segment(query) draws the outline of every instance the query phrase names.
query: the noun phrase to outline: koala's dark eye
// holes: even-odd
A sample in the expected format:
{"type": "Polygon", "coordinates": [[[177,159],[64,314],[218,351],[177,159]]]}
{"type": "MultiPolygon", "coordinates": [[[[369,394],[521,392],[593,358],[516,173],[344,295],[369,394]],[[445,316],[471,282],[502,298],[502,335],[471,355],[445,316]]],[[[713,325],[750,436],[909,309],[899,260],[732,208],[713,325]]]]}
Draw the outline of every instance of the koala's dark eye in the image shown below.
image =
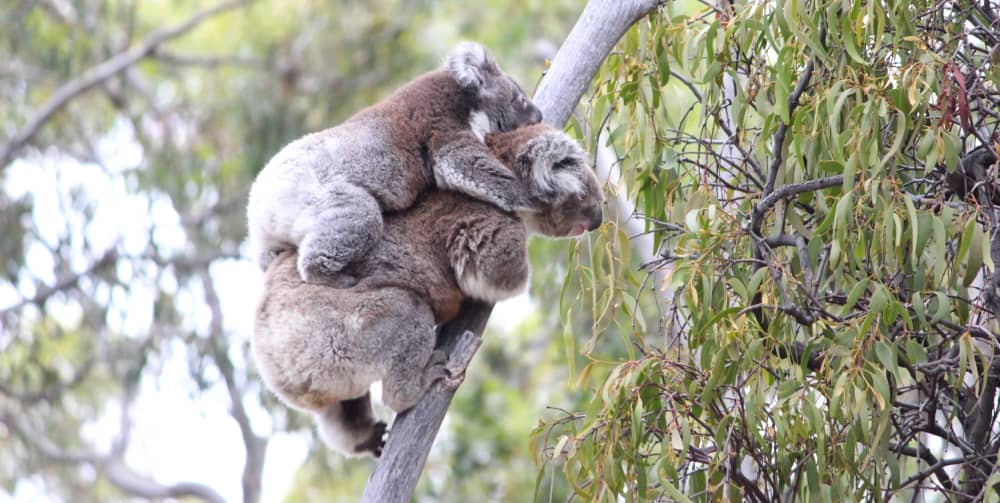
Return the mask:
{"type": "Polygon", "coordinates": [[[557,170],[568,169],[572,167],[576,162],[573,158],[566,158],[557,162],[553,166],[553,170],[557,170]]]}

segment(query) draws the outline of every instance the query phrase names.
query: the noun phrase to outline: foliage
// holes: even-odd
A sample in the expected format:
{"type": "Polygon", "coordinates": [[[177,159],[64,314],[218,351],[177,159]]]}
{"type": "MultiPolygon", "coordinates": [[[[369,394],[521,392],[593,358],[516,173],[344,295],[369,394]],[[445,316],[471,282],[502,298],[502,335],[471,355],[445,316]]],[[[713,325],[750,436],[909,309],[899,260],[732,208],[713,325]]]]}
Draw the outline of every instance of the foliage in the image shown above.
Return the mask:
{"type": "MultiPolygon", "coordinates": [[[[606,65],[581,129],[605,132],[620,160],[627,190],[659,246],[655,267],[667,272],[667,281],[656,288],[674,306],[660,339],[638,325],[631,332],[639,354],[614,364],[607,376],[583,381],[594,393],[590,410],[553,419],[536,432],[541,459],[556,466],[576,495],[587,501],[732,501],[856,501],[911,500],[937,493],[953,500],[998,498],[990,488],[1000,477],[995,468],[998,446],[995,395],[998,379],[995,266],[997,231],[995,158],[987,153],[998,145],[997,3],[790,1],[724,4],[671,3],[630,32],[606,65]]],[[[627,267],[594,260],[602,286],[621,281],[627,267]]],[[[620,315],[632,317],[630,302],[612,302],[620,315]]],[[[625,248],[611,246],[626,265],[632,259],[625,248]]]]}

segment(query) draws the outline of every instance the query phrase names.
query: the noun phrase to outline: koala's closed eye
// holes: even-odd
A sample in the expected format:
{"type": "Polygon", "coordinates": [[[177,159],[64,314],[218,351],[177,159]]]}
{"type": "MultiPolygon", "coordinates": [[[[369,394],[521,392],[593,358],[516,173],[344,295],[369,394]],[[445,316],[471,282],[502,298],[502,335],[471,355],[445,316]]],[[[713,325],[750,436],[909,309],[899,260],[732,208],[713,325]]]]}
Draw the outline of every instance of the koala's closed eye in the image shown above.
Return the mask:
{"type": "Polygon", "coordinates": [[[578,161],[572,158],[567,158],[557,162],[553,165],[552,169],[556,171],[561,170],[572,168],[578,161]]]}

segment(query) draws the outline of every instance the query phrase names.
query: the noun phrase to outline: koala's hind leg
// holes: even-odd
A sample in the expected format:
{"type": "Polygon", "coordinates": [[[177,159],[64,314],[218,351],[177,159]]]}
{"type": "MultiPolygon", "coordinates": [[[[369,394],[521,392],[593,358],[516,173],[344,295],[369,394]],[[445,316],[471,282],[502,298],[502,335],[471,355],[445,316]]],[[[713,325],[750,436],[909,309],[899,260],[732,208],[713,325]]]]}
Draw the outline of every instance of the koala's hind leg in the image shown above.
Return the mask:
{"type": "Polygon", "coordinates": [[[436,337],[433,313],[428,305],[412,293],[396,289],[392,295],[382,298],[386,302],[396,307],[387,313],[384,320],[373,331],[372,335],[383,341],[387,352],[389,366],[383,381],[383,402],[398,413],[411,408],[421,398],[431,384],[449,374],[446,368],[447,356],[444,352],[434,350],[436,337]]]}
{"type": "Polygon", "coordinates": [[[448,359],[447,354],[441,351],[433,350],[423,366],[419,365],[420,359],[412,356],[408,358],[401,358],[394,363],[384,383],[383,390],[383,402],[398,413],[413,407],[433,384],[439,380],[447,378],[450,374],[446,367],[448,359]]]}
{"type": "Polygon", "coordinates": [[[320,436],[326,444],[351,456],[370,454],[376,457],[380,456],[384,443],[384,436],[386,432],[386,424],[376,419],[372,408],[370,394],[366,393],[361,397],[334,403],[321,412],[316,412],[316,417],[320,436]]]}
{"type": "Polygon", "coordinates": [[[307,229],[299,244],[298,271],[303,280],[312,283],[324,283],[339,287],[349,287],[357,280],[337,273],[349,263],[367,253],[381,237],[383,224],[380,205],[363,187],[344,182],[332,186],[322,201],[318,202],[301,226],[307,229]]]}

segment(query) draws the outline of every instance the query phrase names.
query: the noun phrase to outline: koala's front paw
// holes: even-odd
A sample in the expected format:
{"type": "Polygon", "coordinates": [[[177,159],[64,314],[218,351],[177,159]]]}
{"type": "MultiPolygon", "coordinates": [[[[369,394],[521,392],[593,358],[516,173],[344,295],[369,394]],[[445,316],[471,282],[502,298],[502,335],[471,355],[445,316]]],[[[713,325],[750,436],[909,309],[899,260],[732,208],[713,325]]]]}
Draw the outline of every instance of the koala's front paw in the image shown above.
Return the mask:
{"type": "MultiPolygon", "coordinates": [[[[318,253],[311,253],[303,251],[299,254],[297,266],[301,278],[306,282],[310,283],[329,284],[338,280],[339,272],[346,264],[344,261],[336,259],[328,254],[318,253]]],[[[347,275],[356,283],[357,279],[347,275]]],[[[352,283],[346,286],[352,286],[352,283]]]]}
{"type": "Polygon", "coordinates": [[[379,458],[380,457],[385,444],[385,439],[387,431],[387,423],[380,421],[373,426],[373,432],[369,438],[355,446],[355,451],[359,453],[367,451],[372,453],[375,458],[379,458]]]}

